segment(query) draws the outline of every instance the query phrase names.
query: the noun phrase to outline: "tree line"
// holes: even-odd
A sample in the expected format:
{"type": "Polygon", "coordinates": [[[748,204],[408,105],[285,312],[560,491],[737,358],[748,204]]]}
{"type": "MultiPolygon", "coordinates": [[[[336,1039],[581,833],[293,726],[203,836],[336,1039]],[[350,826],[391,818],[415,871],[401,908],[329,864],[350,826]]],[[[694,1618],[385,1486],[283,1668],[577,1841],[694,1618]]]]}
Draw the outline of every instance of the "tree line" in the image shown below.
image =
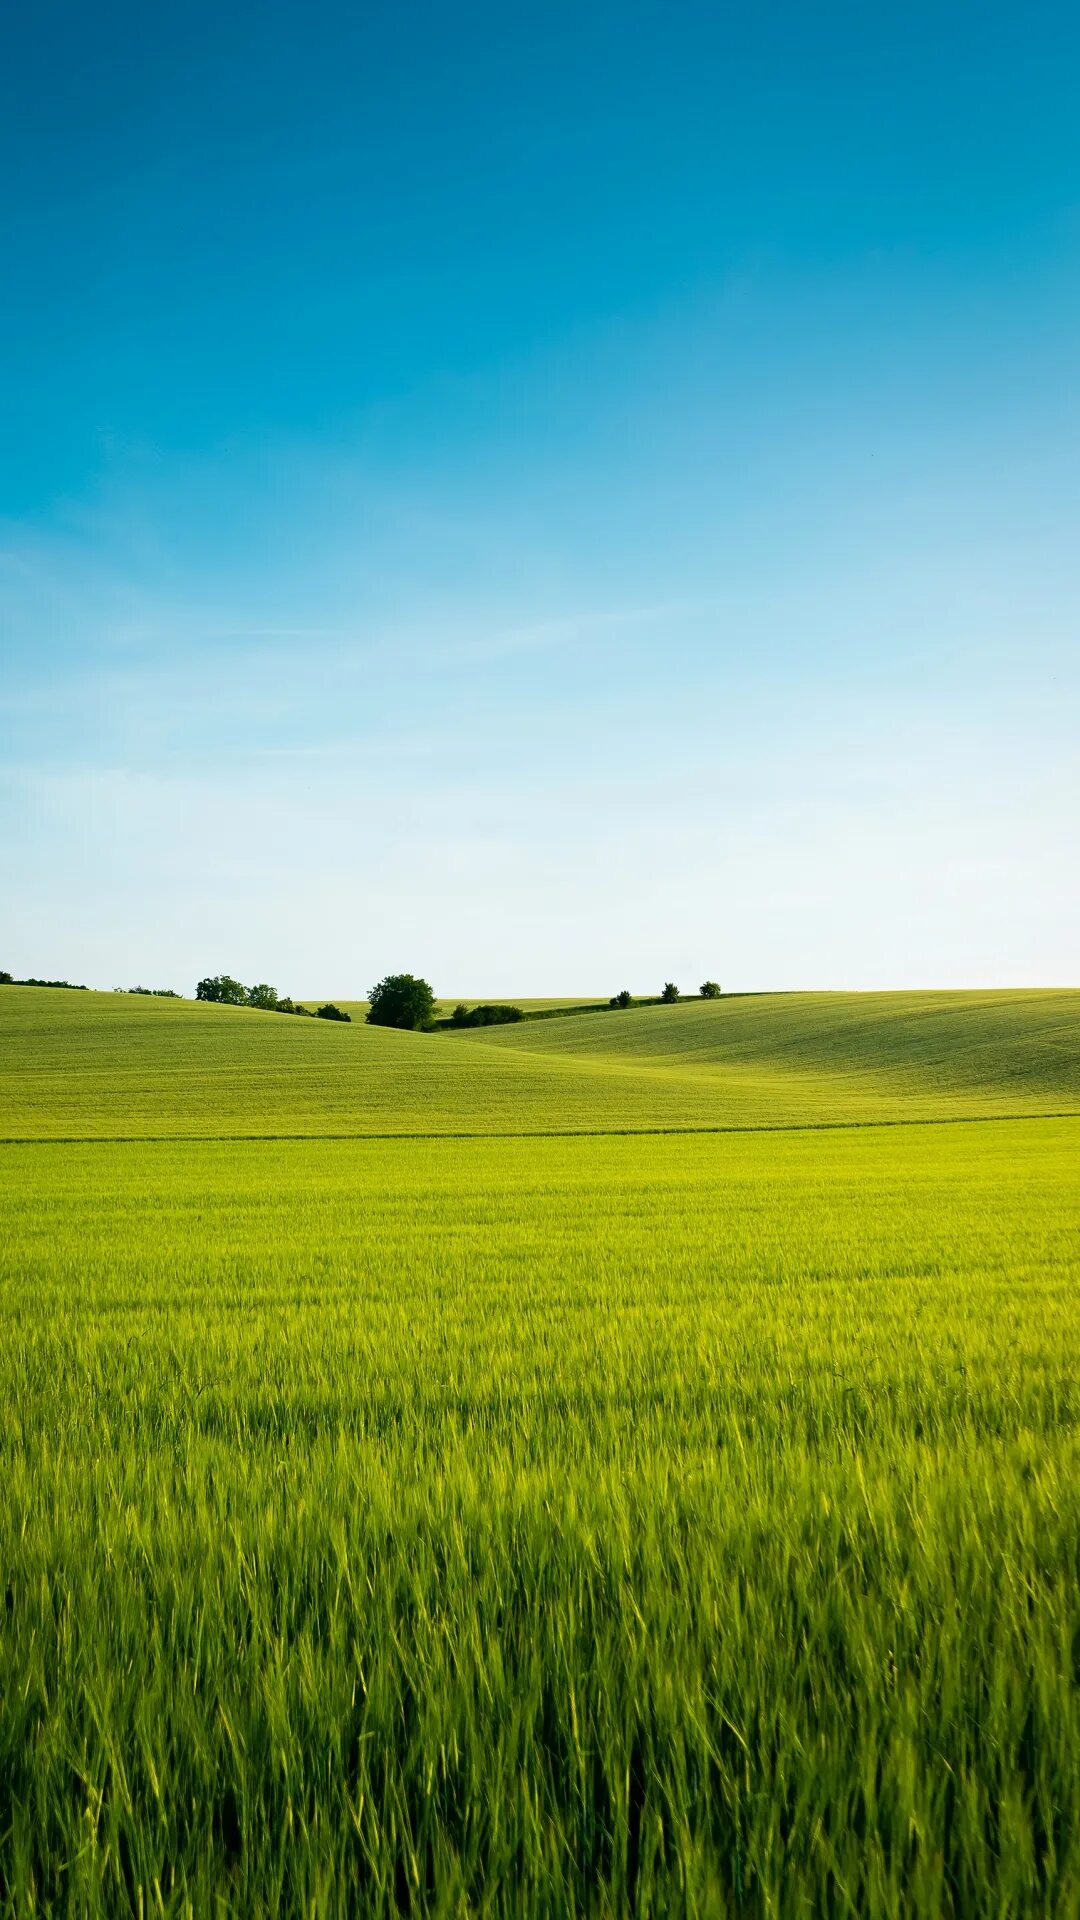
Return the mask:
{"type": "MultiPolygon", "coordinates": [[[[442,1028],[458,1029],[516,1022],[541,1016],[536,1013],[529,1015],[520,1006],[498,1003],[484,1003],[471,1007],[459,1001],[448,1019],[439,1019],[434,991],[427,981],[410,973],[387,975],[370,991],[367,1023],[413,1031],[432,1031],[442,1028]]],[[[613,1009],[680,1002],[683,996],[676,983],[668,980],[658,996],[635,999],[626,988],[610,998],[608,1006],[613,1009]]],[[[701,999],[719,999],[722,991],[719,982],[706,980],[698,990],[701,999]]],[[[587,1010],[603,1011],[602,1007],[587,1010]]]]}
{"type": "Polygon", "coordinates": [[[226,1005],[239,1006],[291,1015],[344,1022],[350,1022],[352,1017],[331,1002],[313,1010],[295,1001],[289,995],[281,996],[269,983],[261,983],[248,987],[232,976],[223,975],[209,976],[199,981],[196,990],[196,1000],[226,1005]]]}
{"type": "Polygon", "coordinates": [[[8,970],[0,970],[0,985],[25,985],[39,987],[62,988],[81,991],[89,991],[84,984],[57,979],[46,979],[34,977],[16,978],[8,970]]]}
{"type": "MultiPolygon", "coordinates": [[[[443,1028],[463,1029],[516,1022],[544,1016],[509,1003],[456,1004],[449,1018],[440,1018],[433,989],[424,978],[404,973],[386,976],[370,991],[367,1023],[413,1031],[431,1031],[443,1028]]],[[[312,1010],[265,982],[247,986],[232,976],[221,974],[198,981],[195,1000],[349,1023],[352,1017],[331,1002],[312,1010]]],[[[612,1009],[678,1003],[683,997],[676,982],[666,981],[659,996],[635,998],[626,988],[611,997],[608,1006],[612,1009]]],[[[15,979],[9,971],[0,970],[0,984],[74,988],[74,982],[33,978],[15,979]]],[[[135,986],[114,992],[168,998],[182,998],[174,990],[135,986]]],[[[719,999],[722,991],[718,981],[705,980],[697,993],[701,999],[719,999]]],[[[603,1005],[581,1010],[601,1011],[603,1005]]],[[[550,1009],[550,1013],[572,1009],[550,1009]]],[[[74,990],[86,991],[85,985],[74,990]]]]}
{"type": "MultiPolygon", "coordinates": [[[[609,1003],[610,1007],[624,1009],[637,1005],[662,1004],[674,1004],[682,1000],[683,996],[680,989],[676,983],[669,981],[664,983],[661,993],[654,999],[648,998],[636,1000],[625,988],[612,997],[609,1003]]],[[[718,981],[706,980],[699,988],[697,997],[707,1000],[722,998],[722,990],[718,981]]]]}

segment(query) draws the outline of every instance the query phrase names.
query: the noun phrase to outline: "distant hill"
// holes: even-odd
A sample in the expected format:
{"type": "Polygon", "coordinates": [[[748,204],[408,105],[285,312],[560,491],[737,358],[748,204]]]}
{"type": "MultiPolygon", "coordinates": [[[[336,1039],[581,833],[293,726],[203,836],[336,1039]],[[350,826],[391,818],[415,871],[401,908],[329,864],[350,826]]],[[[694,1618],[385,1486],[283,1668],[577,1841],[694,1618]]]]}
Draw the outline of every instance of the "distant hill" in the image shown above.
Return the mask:
{"type": "Polygon", "coordinates": [[[24,987],[0,990],[0,1139],[64,1138],[340,1136],[656,1131],[829,1125],[1080,1112],[1080,991],[1041,992],[765,995],[547,1019],[514,1027],[428,1035],[282,1018],[271,1013],[186,1001],[24,987]]]}
{"type": "Polygon", "coordinates": [[[1080,1105],[1080,989],[735,995],[727,999],[582,1015],[535,1025],[479,1031],[473,1042],[534,1054],[553,1054],[630,1066],[725,1077],[754,1071],[766,1076],[820,1076],[843,1081],[848,1095],[861,1083],[870,1091],[912,1097],[973,1094],[994,1099],[1017,1096],[1080,1105]]]}

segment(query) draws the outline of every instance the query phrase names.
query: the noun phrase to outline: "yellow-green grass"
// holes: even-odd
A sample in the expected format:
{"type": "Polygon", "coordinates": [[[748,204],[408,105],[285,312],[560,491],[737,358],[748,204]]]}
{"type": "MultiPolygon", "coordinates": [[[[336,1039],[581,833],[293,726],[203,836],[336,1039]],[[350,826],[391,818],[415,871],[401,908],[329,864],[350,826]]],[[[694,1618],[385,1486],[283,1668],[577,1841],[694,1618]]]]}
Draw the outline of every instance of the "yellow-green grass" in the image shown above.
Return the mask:
{"type": "Polygon", "coordinates": [[[468,1030],[469,1041],[519,1053],[567,1055],[631,1065],[721,1074],[751,1072],[872,1078],[874,1085],[908,1091],[1032,1094],[1080,1103],[1080,989],[736,995],[725,999],[586,1014],[534,1024],[468,1030]]]}
{"type": "Polygon", "coordinates": [[[1080,1112],[1080,993],[1011,994],[772,996],[559,1018],[519,1027],[427,1035],[303,1020],[206,1004],[32,988],[0,988],[0,1138],[157,1137],[587,1132],[833,1124],[1080,1112]]]}
{"type": "Polygon", "coordinates": [[[523,1029],[415,1036],[220,1008],[26,988],[0,992],[0,1585],[0,1912],[325,1914],[1042,1916],[1080,1912],[1080,1119],[1039,1116],[1076,1110],[1077,996],[786,996],[548,1021],[523,1029]]]}
{"type": "Polygon", "coordinates": [[[1070,1914],[1079,1900],[1080,1512],[1077,1122],[1029,1122],[694,1138],[18,1145],[0,1150],[0,1298],[9,1330],[0,1358],[0,1538],[6,1607],[0,1650],[0,1891],[9,1912],[663,1914],[1070,1914]]]}

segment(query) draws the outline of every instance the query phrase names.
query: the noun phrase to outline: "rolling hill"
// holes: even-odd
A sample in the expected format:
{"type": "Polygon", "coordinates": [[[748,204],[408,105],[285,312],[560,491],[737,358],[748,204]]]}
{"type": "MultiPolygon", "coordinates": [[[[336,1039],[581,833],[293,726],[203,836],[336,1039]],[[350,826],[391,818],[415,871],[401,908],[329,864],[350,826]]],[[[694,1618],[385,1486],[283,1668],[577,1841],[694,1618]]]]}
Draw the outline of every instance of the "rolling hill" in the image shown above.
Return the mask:
{"type": "Polygon", "coordinates": [[[317,1022],[202,1003],[21,987],[0,989],[0,1138],[286,1137],[708,1130],[1080,1113],[1080,991],[1031,992],[761,995],[551,1019],[510,1027],[424,1035],[317,1022]]]}

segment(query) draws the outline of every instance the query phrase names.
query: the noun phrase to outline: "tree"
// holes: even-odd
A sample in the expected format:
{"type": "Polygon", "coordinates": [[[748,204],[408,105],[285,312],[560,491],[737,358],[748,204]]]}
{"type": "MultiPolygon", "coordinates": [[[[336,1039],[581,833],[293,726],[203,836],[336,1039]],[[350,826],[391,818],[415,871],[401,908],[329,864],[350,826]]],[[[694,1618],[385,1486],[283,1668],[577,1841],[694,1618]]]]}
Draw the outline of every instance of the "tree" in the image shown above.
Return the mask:
{"type": "Polygon", "coordinates": [[[228,975],[206,977],[197,984],[196,999],[210,1002],[240,1006],[247,1004],[247,992],[242,983],[228,975]]]}
{"type": "Polygon", "coordinates": [[[721,997],[721,986],[717,981],[705,980],[699,990],[701,999],[717,999],[721,997]]]}
{"type": "Polygon", "coordinates": [[[13,984],[13,975],[8,971],[0,970],[0,984],[13,984]]]}
{"type": "Polygon", "coordinates": [[[367,1023],[415,1031],[431,1029],[435,1020],[435,1001],[432,988],[425,980],[407,973],[387,976],[370,991],[367,1023]]]}
{"type": "Polygon", "coordinates": [[[451,1024],[456,1027],[466,1026],[469,1022],[469,1010],[466,1004],[460,1002],[455,1005],[451,1017],[451,1024]]]}
{"type": "Polygon", "coordinates": [[[610,1003],[610,1007],[624,1009],[632,1006],[632,997],[629,990],[623,989],[611,998],[610,1003]]]}
{"type": "Polygon", "coordinates": [[[276,989],[264,982],[247,989],[246,1004],[253,1008],[264,1010],[276,1010],[279,1004],[279,997],[276,989]]]}
{"type": "Polygon", "coordinates": [[[663,1004],[672,1004],[680,1000],[680,990],[674,982],[668,981],[664,985],[660,998],[663,1004]]]}
{"type": "Polygon", "coordinates": [[[351,1022],[351,1016],[332,1003],[328,1003],[318,1009],[316,1014],[317,1018],[343,1022],[351,1022]]]}

